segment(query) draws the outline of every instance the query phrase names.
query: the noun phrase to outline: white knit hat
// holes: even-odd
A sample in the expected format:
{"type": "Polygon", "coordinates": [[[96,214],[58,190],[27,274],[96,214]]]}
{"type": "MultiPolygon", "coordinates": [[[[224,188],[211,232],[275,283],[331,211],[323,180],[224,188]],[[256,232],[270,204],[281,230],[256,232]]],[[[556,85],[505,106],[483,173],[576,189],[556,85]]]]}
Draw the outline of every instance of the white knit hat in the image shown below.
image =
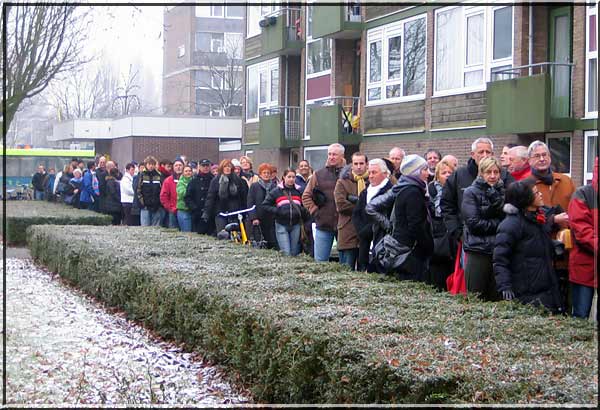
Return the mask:
{"type": "Polygon", "coordinates": [[[400,172],[404,175],[409,175],[418,176],[423,168],[427,166],[426,160],[420,156],[415,154],[411,154],[404,157],[401,164],[400,168],[400,172]]]}

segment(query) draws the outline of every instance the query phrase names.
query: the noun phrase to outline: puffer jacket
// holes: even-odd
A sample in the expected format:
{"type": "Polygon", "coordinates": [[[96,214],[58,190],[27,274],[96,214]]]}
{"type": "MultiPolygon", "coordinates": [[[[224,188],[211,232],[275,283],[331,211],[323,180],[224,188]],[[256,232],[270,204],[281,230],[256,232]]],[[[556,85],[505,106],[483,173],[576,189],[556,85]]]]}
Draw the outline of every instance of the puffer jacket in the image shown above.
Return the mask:
{"type": "Polygon", "coordinates": [[[184,198],[190,181],[191,181],[192,177],[186,177],[183,175],[181,175],[177,183],[176,189],[177,201],[177,205],[176,203],[177,210],[188,211],[184,198]]]}
{"type": "MultiPolygon", "coordinates": [[[[463,217],[461,211],[464,191],[471,185],[478,175],[478,165],[471,157],[466,166],[460,167],[449,176],[443,188],[442,197],[440,202],[440,206],[446,227],[454,239],[458,239],[462,236],[463,222],[463,217]]],[[[514,182],[514,178],[503,167],[501,170],[501,178],[506,189],[510,183],[514,182]]]]}
{"type": "Polygon", "coordinates": [[[262,203],[262,207],[264,212],[274,216],[277,223],[286,226],[293,226],[298,224],[310,217],[309,213],[302,204],[300,190],[300,186],[296,185],[292,187],[285,186],[281,183],[268,192],[266,198],[262,203]]]}
{"type": "Polygon", "coordinates": [[[139,201],[140,209],[146,209],[154,212],[161,208],[160,195],[162,184],[162,175],[155,169],[151,171],[146,170],[139,174],[139,178],[137,187],[138,201],[139,201]]]}
{"type": "Polygon", "coordinates": [[[133,179],[134,177],[128,172],[126,172],[120,182],[121,196],[121,203],[132,204],[134,199],[133,179]]]}
{"type": "Polygon", "coordinates": [[[463,247],[465,251],[474,252],[490,255],[493,253],[497,227],[504,217],[503,207],[504,203],[504,186],[500,180],[493,188],[480,177],[477,177],[470,187],[465,190],[461,210],[464,220],[464,224],[463,247]]]}
{"type": "Polygon", "coordinates": [[[103,210],[108,213],[119,213],[121,210],[121,198],[119,181],[117,181],[113,176],[107,175],[105,179],[104,187],[105,191],[103,205],[103,210]]]}
{"type": "MultiPolygon", "coordinates": [[[[359,199],[354,210],[353,209],[352,221],[357,232],[359,239],[363,240],[373,241],[373,245],[377,244],[384,235],[385,233],[370,220],[366,212],[367,200],[367,188],[359,195],[359,199]]],[[[377,198],[382,196],[394,186],[390,180],[388,180],[371,199],[371,202],[377,198]]]]}
{"type": "Polygon", "coordinates": [[[554,250],[551,238],[551,225],[550,218],[546,216],[546,222],[537,222],[536,213],[520,210],[511,204],[505,204],[504,209],[507,217],[499,224],[493,255],[493,267],[498,291],[512,290],[518,300],[525,304],[542,305],[554,312],[562,310],[562,305],[558,279],[553,266],[554,250]]]}

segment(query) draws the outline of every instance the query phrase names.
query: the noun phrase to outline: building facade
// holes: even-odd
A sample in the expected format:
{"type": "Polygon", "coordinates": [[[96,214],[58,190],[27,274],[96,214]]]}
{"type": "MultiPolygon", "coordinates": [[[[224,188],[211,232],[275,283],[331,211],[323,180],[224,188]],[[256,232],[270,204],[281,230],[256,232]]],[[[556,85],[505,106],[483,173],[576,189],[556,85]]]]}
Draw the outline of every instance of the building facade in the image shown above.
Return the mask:
{"type": "Polygon", "coordinates": [[[244,6],[224,2],[197,6],[183,6],[166,7],[164,15],[163,102],[163,110],[165,114],[191,114],[207,116],[240,116],[243,93],[243,59],[244,6]]]}
{"type": "Polygon", "coordinates": [[[315,169],[323,166],[328,143],[339,142],[345,145],[347,156],[359,149],[370,157],[386,156],[392,146],[399,146],[409,153],[422,154],[431,147],[455,155],[463,164],[469,156],[472,141],[485,135],[494,141],[496,155],[506,143],[528,144],[537,139],[547,142],[551,150],[555,169],[570,175],[577,185],[590,181],[593,161],[597,153],[597,7],[593,5],[490,5],[416,6],[361,4],[355,1],[339,4],[273,5],[247,6],[244,53],[246,83],[243,114],[243,152],[251,154],[255,162],[273,161],[280,167],[294,166],[305,157],[315,169]]]}

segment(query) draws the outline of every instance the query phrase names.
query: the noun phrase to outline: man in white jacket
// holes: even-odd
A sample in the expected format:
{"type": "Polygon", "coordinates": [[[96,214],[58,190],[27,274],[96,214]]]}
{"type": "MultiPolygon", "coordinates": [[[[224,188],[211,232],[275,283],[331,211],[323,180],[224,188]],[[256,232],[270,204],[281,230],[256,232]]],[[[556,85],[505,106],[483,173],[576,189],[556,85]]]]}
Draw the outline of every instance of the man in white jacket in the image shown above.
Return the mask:
{"type": "Polygon", "coordinates": [[[133,177],[136,171],[134,163],[127,163],[125,170],[126,170],[120,183],[121,199],[122,207],[124,215],[124,221],[127,226],[134,226],[133,219],[131,213],[134,196],[133,181],[133,177]]]}

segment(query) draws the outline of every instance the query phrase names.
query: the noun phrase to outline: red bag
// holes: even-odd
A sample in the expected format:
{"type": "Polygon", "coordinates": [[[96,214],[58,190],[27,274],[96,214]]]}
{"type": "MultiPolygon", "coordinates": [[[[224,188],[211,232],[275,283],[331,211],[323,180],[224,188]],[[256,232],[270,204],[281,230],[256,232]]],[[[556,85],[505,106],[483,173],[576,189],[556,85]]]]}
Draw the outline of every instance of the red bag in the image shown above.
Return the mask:
{"type": "MultiPolygon", "coordinates": [[[[447,278],[446,282],[448,291],[453,295],[462,294],[466,294],[466,286],[464,274],[464,269],[461,265],[462,242],[460,240],[458,243],[456,259],[455,260],[455,268],[453,273],[447,278]]],[[[466,254],[465,259],[466,261],[466,254]]]]}

